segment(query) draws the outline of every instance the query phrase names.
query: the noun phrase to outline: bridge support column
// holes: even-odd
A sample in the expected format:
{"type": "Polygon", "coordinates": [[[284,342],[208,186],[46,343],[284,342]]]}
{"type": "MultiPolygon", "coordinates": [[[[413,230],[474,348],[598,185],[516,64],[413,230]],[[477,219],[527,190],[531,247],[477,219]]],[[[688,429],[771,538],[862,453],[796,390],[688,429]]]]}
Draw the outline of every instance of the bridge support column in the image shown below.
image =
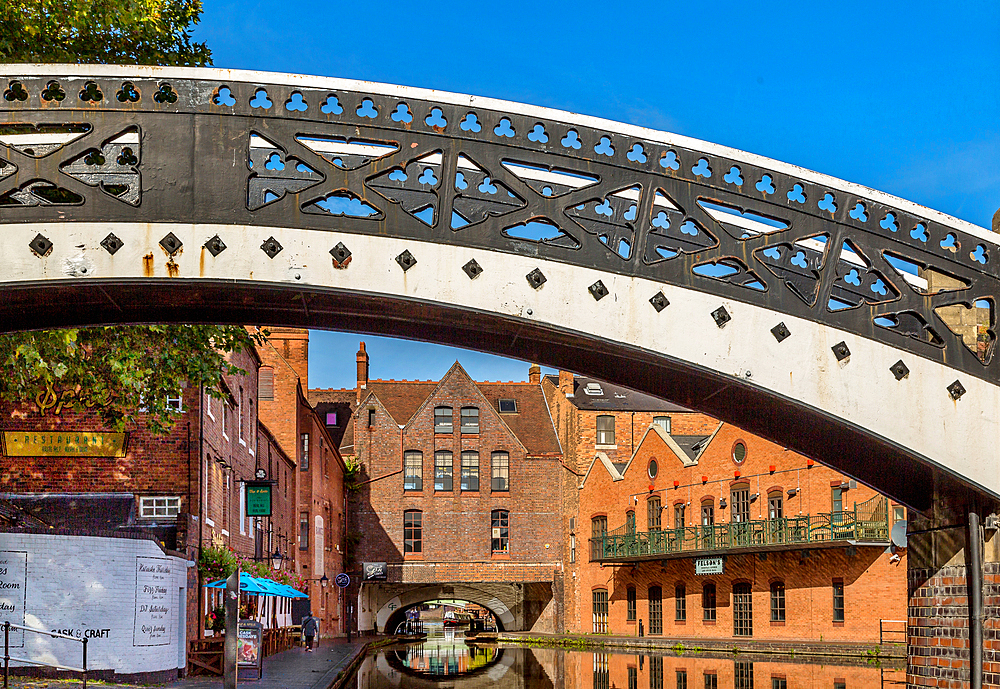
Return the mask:
{"type": "Polygon", "coordinates": [[[980,688],[984,686],[1000,686],[1000,544],[993,515],[996,505],[968,504],[956,496],[943,494],[935,490],[934,508],[927,514],[910,511],[908,543],[908,650],[907,685],[915,687],[980,688]]]}

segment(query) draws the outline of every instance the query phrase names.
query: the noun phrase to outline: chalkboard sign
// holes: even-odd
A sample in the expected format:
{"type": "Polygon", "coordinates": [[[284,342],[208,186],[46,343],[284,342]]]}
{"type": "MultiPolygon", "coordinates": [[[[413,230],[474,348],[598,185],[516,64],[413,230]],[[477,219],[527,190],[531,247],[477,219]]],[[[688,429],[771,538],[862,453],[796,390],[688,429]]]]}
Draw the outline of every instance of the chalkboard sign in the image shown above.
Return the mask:
{"type": "Polygon", "coordinates": [[[238,679],[249,679],[260,680],[262,675],[262,653],[263,627],[259,622],[241,619],[238,624],[237,645],[237,667],[238,679]]]}

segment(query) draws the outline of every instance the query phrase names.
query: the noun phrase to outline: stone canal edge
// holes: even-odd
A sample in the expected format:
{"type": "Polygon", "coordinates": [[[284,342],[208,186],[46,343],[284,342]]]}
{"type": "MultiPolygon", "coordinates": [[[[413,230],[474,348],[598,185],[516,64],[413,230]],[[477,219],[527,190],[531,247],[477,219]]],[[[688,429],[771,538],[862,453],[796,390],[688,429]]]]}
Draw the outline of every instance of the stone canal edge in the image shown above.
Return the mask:
{"type": "Polygon", "coordinates": [[[748,655],[775,655],[801,657],[851,658],[867,662],[887,661],[891,664],[906,658],[906,644],[901,642],[890,642],[879,644],[866,643],[795,641],[769,641],[745,639],[720,639],[669,637],[644,637],[603,635],[559,634],[528,632],[503,632],[498,635],[499,642],[546,646],[592,651],[604,649],[644,652],[673,652],[679,654],[709,652],[748,655]]]}

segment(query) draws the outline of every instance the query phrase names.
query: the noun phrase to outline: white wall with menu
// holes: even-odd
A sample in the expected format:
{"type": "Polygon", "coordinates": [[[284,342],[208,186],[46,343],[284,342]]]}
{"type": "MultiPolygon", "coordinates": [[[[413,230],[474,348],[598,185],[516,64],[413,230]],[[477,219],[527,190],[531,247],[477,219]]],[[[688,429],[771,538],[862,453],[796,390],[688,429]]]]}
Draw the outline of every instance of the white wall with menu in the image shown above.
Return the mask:
{"type": "MultiPolygon", "coordinates": [[[[113,670],[117,676],[171,671],[184,665],[187,561],[167,555],[150,540],[0,532],[0,621],[88,640],[88,670],[113,670]]],[[[10,631],[11,655],[49,664],[79,667],[82,660],[82,644],[20,630],[10,631]]],[[[12,666],[27,665],[12,661],[12,666]]]]}

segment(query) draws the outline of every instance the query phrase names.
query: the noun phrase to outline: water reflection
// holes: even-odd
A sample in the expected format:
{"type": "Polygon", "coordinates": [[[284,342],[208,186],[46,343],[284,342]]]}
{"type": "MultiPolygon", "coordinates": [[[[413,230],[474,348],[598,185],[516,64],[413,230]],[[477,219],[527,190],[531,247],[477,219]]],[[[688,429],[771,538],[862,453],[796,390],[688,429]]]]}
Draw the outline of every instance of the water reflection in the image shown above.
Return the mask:
{"type": "Polygon", "coordinates": [[[427,642],[386,647],[366,657],[358,672],[353,689],[549,689],[882,689],[901,689],[905,684],[905,660],[891,660],[876,664],[862,660],[819,658],[807,659],[779,656],[688,652],[680,654],[669,651],[663,654],[597,653],[503,645],[467,645],[463,631],[430,628],[427,642]]]}

